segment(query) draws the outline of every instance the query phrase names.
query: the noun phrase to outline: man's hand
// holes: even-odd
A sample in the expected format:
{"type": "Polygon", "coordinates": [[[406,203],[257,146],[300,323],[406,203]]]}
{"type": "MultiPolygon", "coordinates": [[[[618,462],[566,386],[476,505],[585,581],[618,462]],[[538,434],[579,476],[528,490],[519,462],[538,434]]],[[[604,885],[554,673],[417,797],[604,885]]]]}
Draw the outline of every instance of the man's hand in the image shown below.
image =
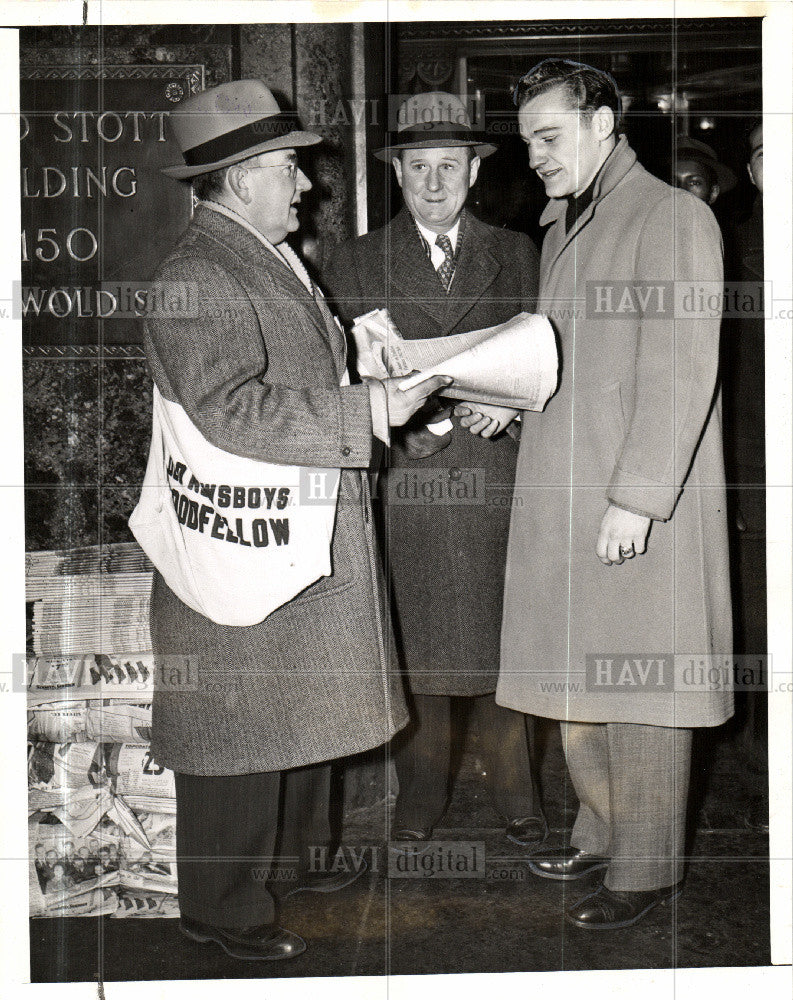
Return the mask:
{"type": "Polygon", "coordinates": [[[381,380],[387,394],[388,421],[391,426],[403,426],[415,412],[423,406],[428,397],[435,392],[452,384],[453,378],[443,375],[435,375],[406,390],[398,388],[409,376],[402,378],[392,378],[381,380]]]}
{"type": "Polygon", "coordinates": [[[602,519],[596,547],[597,556],[604,565],[621,564],[624,560],[645,552],[647,536],[651,525],[651,519],[610,504],[602,519]]]}
{"type": "Polygon", "coordinates": [[[411,459],[425,459],[439,452],[449,445],[452,439],[452,433],[448,432],[440,436],[426,427],[413,430],[405,430],[401,438],[402,445],[411,459]]]}
{"type": "Polygon", "coordinates": [[[471,434],[489,438],[504,430],[511,421],[521,412],[514,409],[487,404],[466,402],[461,402],[455,406],[454,413],[461,418],[460,422],[461,426],[468,429],[471,434]]]}

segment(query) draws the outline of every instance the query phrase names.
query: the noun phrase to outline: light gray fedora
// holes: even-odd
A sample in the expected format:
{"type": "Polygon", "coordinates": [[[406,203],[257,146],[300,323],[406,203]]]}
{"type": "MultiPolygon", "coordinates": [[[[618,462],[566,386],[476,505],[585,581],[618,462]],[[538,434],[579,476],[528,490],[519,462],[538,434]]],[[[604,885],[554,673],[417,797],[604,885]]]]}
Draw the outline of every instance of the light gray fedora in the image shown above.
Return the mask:
{"type": "Polygon", "coordinates": [[[225,83],[190,97],[169,114],[174,136],[182,152],[185,163],[162,168],[164,174],[179,179],[188,179],[235,163],[258,154],[274,150],[312,145],[322,141],[322,136],[303,130],[296,116],[281,110],[269,88],[260,80],[250,79],[225,83]]]}

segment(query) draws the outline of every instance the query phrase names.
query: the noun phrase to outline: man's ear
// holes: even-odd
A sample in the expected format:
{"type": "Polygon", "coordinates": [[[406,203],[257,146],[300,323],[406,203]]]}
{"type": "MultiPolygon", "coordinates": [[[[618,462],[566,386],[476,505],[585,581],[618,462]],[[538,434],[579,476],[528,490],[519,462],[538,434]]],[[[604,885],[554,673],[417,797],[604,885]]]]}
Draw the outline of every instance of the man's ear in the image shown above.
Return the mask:
{"type": "Polygon", "coordinates": [[[226,175],[226,183],[235,196],[246,205],[252,200],[252,195],[247,180],[249,173],[247,169],[241,164],[233,164],[228,169],[226,175]]]}
{"type": "Polygon", "coordinates": [[[608,139],[615,132],[615,118],[613,110],[606,106],[600,106],[593,115],[591,126],[595,133],[597,139],[602,142],[608,139]]]}
{"type": "Polygon", "coordinates": [[[480,157],[476,154],[470,162],[469,169],[469,188],[473,186],[476,181],[481,163],[480,157]]]}
{"type": "Polygon", "coordinates": [[[718,197],[720,192],[720,188],[718,184],[714,184],[711,189],[711,192],[708,200],[708,204],[711,205],[715,202],[718,197]]]}
{"type": "Polygon", "coordinates": [[[752,169],[751,163],[750,162],[746,164],[748,174],[753,185],[757,187],[754,175],[752,169]]]}
{"type": "Polygon", "coordinates": [[[402,187],[403,180],[402,167],[401,157],[395,155],[392,159],[392,164],[395,171],[397,181],[400,187],[402,187]]]}

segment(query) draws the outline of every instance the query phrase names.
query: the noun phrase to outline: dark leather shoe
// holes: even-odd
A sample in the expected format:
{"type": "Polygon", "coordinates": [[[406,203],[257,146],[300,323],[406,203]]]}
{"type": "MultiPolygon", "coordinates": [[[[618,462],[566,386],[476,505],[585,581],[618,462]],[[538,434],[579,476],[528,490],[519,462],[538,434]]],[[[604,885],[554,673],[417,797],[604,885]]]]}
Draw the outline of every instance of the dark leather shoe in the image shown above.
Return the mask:
{"type": "Polygon", "coordinates": [[[306,942],[299,936],[274,924],[267,924],[256,927],[236,928],[224,928],[211,925],[182,916],[180,920],[180,930],[189,938],[200,943],[216,942],[231,957],[246,960],[258,960],[273,961],[293,958],[303,953],[306,949],[306,942]]]}
{"type": "Polygon", "coordinates": [[[541,846],[548,837],[549,831],[547,822],[543,816],[530,816],[513,819],[509,822],[505,830],[507,839],[514,843],[524,847],[536,848],[541,846]]]}
{"type": "Polygon", "coordinates": [[[392,830],[389,846],[389,850],[393,853],[400,854],[410,853],[411,855],[424,853],[429,846],[421,846],[430,840],[432,833],[432,828],[397,828],[392,830]]]}
{"type": "Polygon", "coordinates": [[[351,871],[309,873],[296,885],[283,893],[283,898],[288,898],[299,893],[304,892],[332,893],[340,890],[352,884],[369,868],[364,858],[360,858],[358,869],[351,871]]]}
{"type": "Polygon", "coordinates": [[[432,830],[428,828],[417,828],[413,829],[405,828],[399,828],[392,831],[391,836],[391,841],[412,842],[428,841],[432,834],[432,830]]]}
{"type": "Polygon", "coordinates": [[[613,891],[602,885],[596,890],[573,905],[565,914],[566,921],[575,926],[586,929],[603,930],[615,930],[633,925],[655,908],[677,898],[682,890],[682,885],[678,884],[660,889],[645,891],[613,891]]]}
{"type": "Polygon", "coordinates": [[[570,847],[561,847],[547,850],[527,859],[529,869],[535,874],[542,877],[555,880],[568,881],[579,879],[597,870],[607,867],[608,859],[604,857],[592,854],[570,847]]]}

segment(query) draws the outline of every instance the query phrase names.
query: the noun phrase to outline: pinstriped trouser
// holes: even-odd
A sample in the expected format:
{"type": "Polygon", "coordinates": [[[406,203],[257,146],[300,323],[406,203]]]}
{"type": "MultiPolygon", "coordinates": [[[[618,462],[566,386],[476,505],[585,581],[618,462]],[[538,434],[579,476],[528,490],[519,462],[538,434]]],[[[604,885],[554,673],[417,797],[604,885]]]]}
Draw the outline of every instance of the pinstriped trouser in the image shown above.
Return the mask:
{"type": "Polygon", "coordinates": [[[572,847],[611,858],[604,882],[607,887],[616,891],[647,890],[666,887],[682,879],[686,812],[693,730],[627,723],[595,723],[562,722],[561,727],[568,769],[581,805],[571,836],[572,847]]]}

